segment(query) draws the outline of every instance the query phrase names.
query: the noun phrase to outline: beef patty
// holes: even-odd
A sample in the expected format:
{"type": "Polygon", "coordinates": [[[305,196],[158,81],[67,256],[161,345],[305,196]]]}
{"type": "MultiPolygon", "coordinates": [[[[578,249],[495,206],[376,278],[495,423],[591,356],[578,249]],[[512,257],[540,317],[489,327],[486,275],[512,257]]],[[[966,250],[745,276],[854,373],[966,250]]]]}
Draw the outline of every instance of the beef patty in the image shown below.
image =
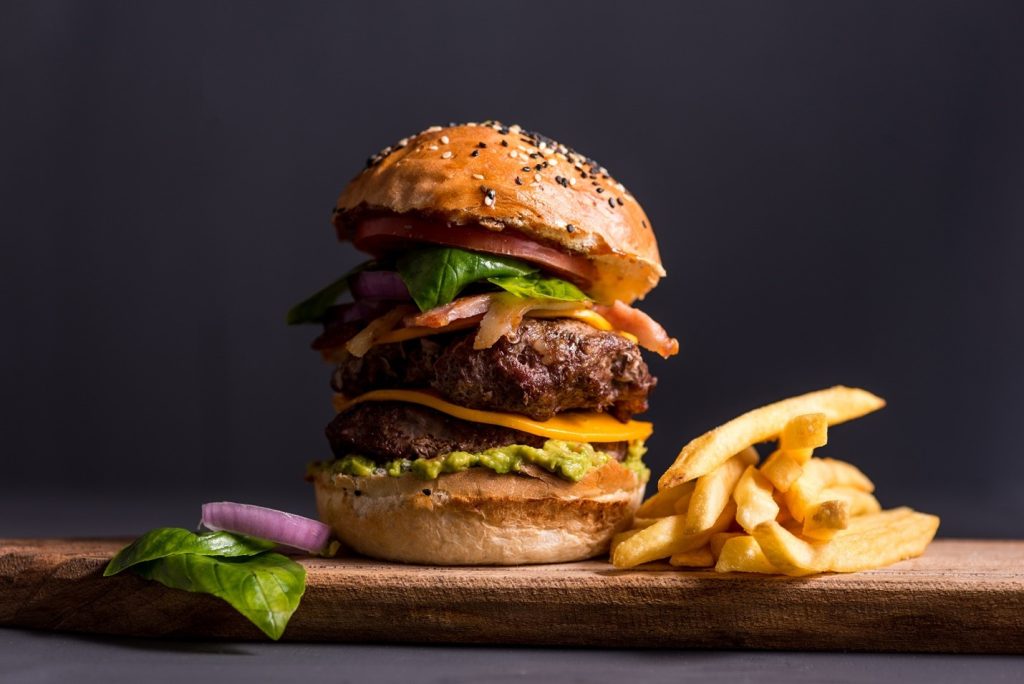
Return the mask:
{"type": "MultiPolygon", "coordinates": [[[[365,402],[337,415],[327,426],[326,435],[336,456],[358,454],[380,462],[402,458],[428,458],[456,451],[480,452],[490,448],[518,444],[537,447],[543,446],[546,438],[503,427],[460,420],[426,407],[400,402],[365,402]]],[[[595,448],[608,453],[618,460],[623,460],[627,446],[625,442],[594,444],[595,448]]]]}
{"type": "Polygon", "coordinates": [[[335,370],[331,384],[334,389],[351,397],[378,388],[432,388],[454,403],[472,408],[520,413],[541,421],[565,410],[607,411],[623,422],[647,409],[647,394],[656,383],[635,344],[620,335],[598,330],[587,324],[569,319],[542,320],[526,318],[516,332],[503,338],[486,350],[473,350],[474,330],[375,346],[361,358],[351,357],[335,370]]]}

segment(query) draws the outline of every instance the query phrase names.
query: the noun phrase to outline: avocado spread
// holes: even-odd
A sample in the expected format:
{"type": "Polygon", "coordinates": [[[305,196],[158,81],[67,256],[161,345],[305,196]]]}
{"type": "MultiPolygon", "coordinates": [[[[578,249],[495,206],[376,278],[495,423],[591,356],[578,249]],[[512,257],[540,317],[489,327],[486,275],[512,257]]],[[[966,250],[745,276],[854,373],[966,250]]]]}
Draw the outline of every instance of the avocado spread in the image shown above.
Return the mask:
{"type": "MultiPolygon", "coordinates": [[[[549,440],[540,448],[523,445],[512,445],[494,448],[478,453],[457,451],[433,458],[399,459],[379,465],[370,459],[359,455],[347,455],[319,466],[336,473],[362,477],[387,474],[395,477],[410,473],[424,480],[436,479],[439,474],[462,471],[472,467],[485,467],[501,474],[519,471],[525,463],[537,465],[567,480],[577,482],[594,469],[606,464],[612,457],[606,453],[595,449],[591,444],[549,440]]],[[[646,451],[643,441],[637,440],[630,443],[622,465],[633,471],[643,483],[649,479],[650,471],[641,460],[646,451]]]]}

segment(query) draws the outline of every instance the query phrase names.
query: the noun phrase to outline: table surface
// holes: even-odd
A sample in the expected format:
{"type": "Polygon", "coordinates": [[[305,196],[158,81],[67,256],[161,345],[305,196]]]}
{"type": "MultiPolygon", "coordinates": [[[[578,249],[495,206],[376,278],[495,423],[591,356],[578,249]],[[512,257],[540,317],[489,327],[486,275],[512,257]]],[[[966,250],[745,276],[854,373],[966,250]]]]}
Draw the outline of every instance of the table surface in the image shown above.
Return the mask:
{"type": "MultiPolygon", "coordinates": [[[[0,682],[87,682],[144,681],[151,682],[300,680],[305,684],[321,681],[431,683],[536,681],[553,682],[716,682],[905,682],[924,681],[934,684],[965,681],[1024,682],[1024,657],[825,653],[467,647],[205,642],[110,638],[0,628],[0,682]]],[[[187,525],[191,505],[175,497],[128,500],[84,494],[77,500],[63,493],[58,500],[29,492],[0,497],[0,536],[96,536],[129,535],[159,525],[187,525]]]]}

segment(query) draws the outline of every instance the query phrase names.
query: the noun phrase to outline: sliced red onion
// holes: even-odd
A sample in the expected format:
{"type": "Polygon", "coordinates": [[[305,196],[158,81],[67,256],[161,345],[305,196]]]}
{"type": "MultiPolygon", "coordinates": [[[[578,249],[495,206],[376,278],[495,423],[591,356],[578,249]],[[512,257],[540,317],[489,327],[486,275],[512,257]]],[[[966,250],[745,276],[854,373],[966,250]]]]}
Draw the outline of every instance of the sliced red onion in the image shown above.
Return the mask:
{"type": "Polygon", "coordinates": [[[375,318],[385,311],[389,306],[383,302],[362,300],[337,306],[337,313],[331,318],[340,323],[347,323],[375,318]]]}
{"type": "Polygon", "coordinates": [[[350,281],[351,290],[355,298],[359,300],[373,300],[404,301],[410,299],[409,291],[398,273],[390,271],[363,271],[354,275],[350,281]]]}
{"type": "Polygon", "coordinates": [[[203,503],[201,525],[213,531],[227,531],[256,537],[272,541],[284,546],[312,553],[321,552],[326,547],[330,533],[330,528],[322,522],[282,511],[253,505],[228,502],[203,503]]]}

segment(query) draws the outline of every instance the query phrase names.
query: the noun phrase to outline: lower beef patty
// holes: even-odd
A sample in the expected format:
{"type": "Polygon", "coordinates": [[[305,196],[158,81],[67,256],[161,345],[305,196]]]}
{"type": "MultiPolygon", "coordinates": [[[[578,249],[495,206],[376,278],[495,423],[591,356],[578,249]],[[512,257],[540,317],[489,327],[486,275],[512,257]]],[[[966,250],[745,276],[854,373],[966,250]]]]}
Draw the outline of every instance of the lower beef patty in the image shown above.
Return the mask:
{"type": "Polygon", "coordinates": [[[516,332],[484,350],[473,350],[475,331],[414,339],[409,341],[375,346],[361,358],[351,357],[333,373],[332,388],[351,397],[373,389],[427,387],[437,391],[456,404],[474,408],[520,413],[543,421],[564,410],[587,410],[606,411],[623,421],[647,409],[647,394],[656,383],[636,345],[618,334],[600,331],[584,323],[568,319],[549,320],[525,319],[516,332]]]}
{"type": "MultiPolygon", "coordinates": [[[[464,421],[425,407],[399,402],[367,402],[356,406],[336,416],[327,426],[326,435],[336,456],[358,454],[381,462],[401,458],[432,457],[456,451],[479,452],[490,448],[518,444],[539,447],[543,445],[546,438],[503,427],[464,421]]],[[[624,458],[626,443],[619,442],[593,445],[598,449],[609,453],[619,460],[624,458]]]]}

